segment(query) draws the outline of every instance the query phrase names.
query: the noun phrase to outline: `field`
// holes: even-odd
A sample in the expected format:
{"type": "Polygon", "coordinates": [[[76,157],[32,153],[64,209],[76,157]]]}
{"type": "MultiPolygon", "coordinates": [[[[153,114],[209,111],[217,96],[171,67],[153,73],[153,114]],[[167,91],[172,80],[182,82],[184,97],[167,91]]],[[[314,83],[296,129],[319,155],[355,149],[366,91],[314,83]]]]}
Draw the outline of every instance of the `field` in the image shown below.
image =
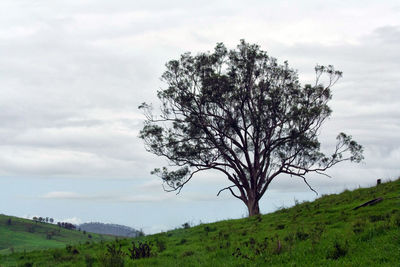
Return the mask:
{"type": "Polygon", "coordinates": [[[74,230],[68,230],[49,223],[42,223],[20,218],[10,216],[0,215],[0,255],[3,255],[18,252],[28,252],[34,250],[53,248],[65,248],[65,244],[77,244],[87,242],[87,241],[98,242],[102,240],[113,240],[116,238],[110,236],[94,234],[90,233],[90,234],[74,230]]]}
{"type": "Polygon", "coordinates": [[[89,241],[71,246],[64,245],[60,248],[22,253],[16,252],[0,257],[0,266],[372,266],[400,266],[400,179],[369,188],[362,188],[352,191],[345,191],[340,194],[323,196],[312,202],[298,203],[290,208],[283,208],[273,213],[241,219],[223,221],[195,226],[185,225],[181,228],[166,232],[133,239],[124,239],[106,242],[89,241]],[[376,198],[384,198],[379,203],[354,209],[359,205],[376,198]],[[136,249],[133,249],[133,241],[136,249]]]}

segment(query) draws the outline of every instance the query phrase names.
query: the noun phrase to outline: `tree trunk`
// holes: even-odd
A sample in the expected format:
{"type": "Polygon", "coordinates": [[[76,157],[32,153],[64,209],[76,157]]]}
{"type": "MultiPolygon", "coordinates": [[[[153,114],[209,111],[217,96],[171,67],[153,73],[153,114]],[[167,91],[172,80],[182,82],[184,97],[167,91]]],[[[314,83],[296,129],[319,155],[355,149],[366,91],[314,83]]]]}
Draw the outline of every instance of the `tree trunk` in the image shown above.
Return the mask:
{"type": "Polygon", "coordinates": [[[248,209],[248,216],[250,217],[255,215],[259,215],[260,214],[259,205],[258,201],[257,201],[253,199],[252,200],[248,200],[248,203],[247,201],[246,205],[248,209]]]}

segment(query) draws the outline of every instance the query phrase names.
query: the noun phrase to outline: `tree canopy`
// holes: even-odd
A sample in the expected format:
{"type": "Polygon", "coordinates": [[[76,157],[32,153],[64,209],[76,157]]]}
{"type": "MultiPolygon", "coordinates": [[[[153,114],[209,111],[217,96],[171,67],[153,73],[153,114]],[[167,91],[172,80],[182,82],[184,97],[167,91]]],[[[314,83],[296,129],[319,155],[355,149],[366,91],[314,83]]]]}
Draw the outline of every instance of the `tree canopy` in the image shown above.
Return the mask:
{"type": "Polygon", "coordinates": [[[218,43],[213,51],[197,54],[185,53],[177,60],[172,60],[167,63],[162,79],[168,86],[164,89],[159,90],[157,95],[161,103],[160,114],[155,116],[151,105],[144,103],[139,107],[144,110],[147,119],[139,135],[144,141],[147,151],[166,158],[174,169],[157,168],[151,173],[159,175],[167,186],[166,190],[179,191],[196,173],[212,169],[219,171],[230,181],[231,185],[218,191],[228,190],[235,197],[243,201],[248,208],[249,216],[259,214],[259,207],[258,203],[270,184],[278,175],[285,174],[299,177],[314,191],[307,181],[306,174],[313,173],[323,174],[326,170],[342,161],[358,162],[362,160],[362,147],[349,136],[343,133],[338,133],[336,146],[332,154],[326,155],[321,152],[318,138],[320,127],[331,114],[331,110],[328,104],[332,97],[331,88],[343,74],[339,71],[335,70],[333,66],[315,66],[316,78],[315,84],[301,85],[296,71],[290,68],[287,62],[280,64],[257,45],[247,43],[242,39],[236,49],[228,50],[223,43],[218,43]],[[327,84],[323,85],[320,80],[322,76],[327,76],[327,84]]]}

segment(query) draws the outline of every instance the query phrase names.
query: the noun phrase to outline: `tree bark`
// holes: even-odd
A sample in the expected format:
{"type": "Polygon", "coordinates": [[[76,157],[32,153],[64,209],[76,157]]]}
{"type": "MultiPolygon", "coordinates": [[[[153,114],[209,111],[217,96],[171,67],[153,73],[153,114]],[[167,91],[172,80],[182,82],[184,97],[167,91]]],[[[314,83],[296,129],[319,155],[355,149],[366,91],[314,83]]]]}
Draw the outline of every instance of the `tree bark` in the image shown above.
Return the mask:
{"type": "Polygon", "coordinates": [[[251,199],[246,202],[248,203],[245,203],[248,209],[248,217],[255,216],[253,215],[258,215],[260,214],[259,205],[258,201],[254,199],[251,199]]]}

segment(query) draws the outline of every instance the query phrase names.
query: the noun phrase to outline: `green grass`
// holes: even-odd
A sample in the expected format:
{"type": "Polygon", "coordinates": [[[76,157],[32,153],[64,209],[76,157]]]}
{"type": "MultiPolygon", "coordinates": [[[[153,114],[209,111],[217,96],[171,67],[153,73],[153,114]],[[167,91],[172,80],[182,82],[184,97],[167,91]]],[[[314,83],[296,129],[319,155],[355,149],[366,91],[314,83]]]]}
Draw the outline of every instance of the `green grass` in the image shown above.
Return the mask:
{"type": "Polygon", "coordinates": [[[249,218],[222,221],[210,224],[204,224],[186,229],[180,229],[133,239],[126,239],[110,242],[102,242],[76,245],[72,247],[25,253],[16,253],[4,255],[0,258],[0,266],[36,266],[123,266],[184,266],[372,266],[400,266],[400,179],[375,187],[358,189],[354,191],[346,191],[340,194],[323,196],[313,202],[300,203],[291,208],[281,209],[273,213],[249,218]],[[132,241],[150,244],[151,250],[151,258],[131,260],[128,255],[132,241]],[[383,201],[375,205],[352,210],[357,206],[376,197],[384,197],[383,201]],[[115,251],[111,253],[107,246],[115,245],[115,251]]]}
{"type": "Polygon", "coordinates": [[[26,252],[43,249],[54,248],[64,248],[66,244],[77,244],[92,241],[98,242],[102,240],[113,240],[116,238],[114,237],[89,233],[84,234],[80,231],[64,229],[52,224],[46,223],[35,222],[31,220],[15,217],[3,215],[0,215],[0,256],[14,252],[26,252]],[[89,234],[90,234],[91,238],[89,238],[89,234]]]}

